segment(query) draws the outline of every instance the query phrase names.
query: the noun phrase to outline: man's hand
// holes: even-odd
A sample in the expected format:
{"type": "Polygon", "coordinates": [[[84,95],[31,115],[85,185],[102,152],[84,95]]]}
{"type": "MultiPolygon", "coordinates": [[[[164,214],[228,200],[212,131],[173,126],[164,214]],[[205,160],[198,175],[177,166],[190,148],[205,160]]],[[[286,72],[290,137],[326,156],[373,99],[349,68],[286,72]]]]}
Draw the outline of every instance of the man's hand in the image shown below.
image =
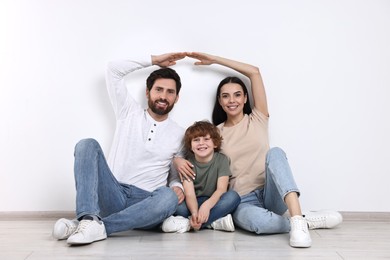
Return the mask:
{"type": "Polygon", "coordinates": [[[152,55],[152,63],[153,65],[157,65],[161,67],[168,67],[176,64],[176,61],[185,58],[187,54],[186,52],[177,52],[173,53],[169,53],[158,55],[152,55]]]}
{"type": "Polygon", "coordinates": [[[184,201],[185,197],[183,190],[179,187],[175,186],[172,187],[173,190],[176,194],[178,198],[178,204],[180,204],[184,201]]]}

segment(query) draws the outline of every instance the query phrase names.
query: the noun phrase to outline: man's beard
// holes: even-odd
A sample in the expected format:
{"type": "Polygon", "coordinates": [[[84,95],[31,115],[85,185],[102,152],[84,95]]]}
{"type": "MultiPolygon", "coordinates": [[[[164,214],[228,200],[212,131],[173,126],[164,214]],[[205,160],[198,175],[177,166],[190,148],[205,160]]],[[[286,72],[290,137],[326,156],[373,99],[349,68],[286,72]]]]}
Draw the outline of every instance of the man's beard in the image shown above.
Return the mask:
{"type": "Polygon", "coordinates": [[[152,101],[150,98],[148,101],[148,105],[152,112],[158,115],[165,115],[167,114],[173,109],[174,105],[170,105],[167,100],[161,100],[163,99],[152,101]],[[163,102],[167,104],[167,107],[164,109],[158,108],[158,102],[163,102]]]}

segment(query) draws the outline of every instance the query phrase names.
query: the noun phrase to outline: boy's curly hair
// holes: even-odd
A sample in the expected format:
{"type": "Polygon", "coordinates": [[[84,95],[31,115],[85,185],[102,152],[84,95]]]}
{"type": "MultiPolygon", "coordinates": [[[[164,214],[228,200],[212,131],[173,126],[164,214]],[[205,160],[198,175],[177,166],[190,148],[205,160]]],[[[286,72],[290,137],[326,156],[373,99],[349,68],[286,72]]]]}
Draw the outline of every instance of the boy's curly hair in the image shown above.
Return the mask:
{"type": "Polygon", "coordinates": [[[204,121],[196,121],[194,124],[187,128],[184,138],[184,145],[186,150],[192,152],[191,149],[191,143],[193,139],[199,137],[203,137],[209,135],[213,142],[216,147],[214,150],[216,152],[220,151],[222,143],[222,139],[223,139],[218,128],[210,122],[206,120],[202,120],[204,121]]]}

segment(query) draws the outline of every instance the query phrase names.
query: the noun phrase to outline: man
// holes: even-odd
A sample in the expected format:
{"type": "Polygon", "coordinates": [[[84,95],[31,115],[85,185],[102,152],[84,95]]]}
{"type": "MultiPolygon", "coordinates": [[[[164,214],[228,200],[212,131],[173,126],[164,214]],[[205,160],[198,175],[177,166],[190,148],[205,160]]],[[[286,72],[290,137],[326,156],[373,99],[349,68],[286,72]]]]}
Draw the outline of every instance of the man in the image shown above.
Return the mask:
{"type": "Polygon", "coordinates": [[[181,184],[179,179],[174,177],[167,188],[167,180],[172,158],[179,153],[184,130],[167,116],[178,100],[181,84],[179,75],[169,67],[185,57],[185,53],[169,53],[161,55],[152,55],[150,61],[138,62],[128,60],[109,63],[106,78],[109,95],[115,112],[117,123],[115,134],[107,163],[100,146],[97,141],[90,139],[81,140],[75,147],[75,161],[74,170],[77,194],[76,199],[76,210],[77,220],[59,219],[55,224],[53,231],[53,237],[57,239],[67,239],[67,244],[86,244],[105,239],[113,233],[137,228],[142,229],[148,229],[156,227],[165,219],[174,213],[178,204],[182,202],[184,198],[181,184]],[[148,102],[148,108],[144,109],[129,95],[124,78],[130,72],[154,65],[163,67],[151,73],[146,82],[146,95],[148,102]]]}

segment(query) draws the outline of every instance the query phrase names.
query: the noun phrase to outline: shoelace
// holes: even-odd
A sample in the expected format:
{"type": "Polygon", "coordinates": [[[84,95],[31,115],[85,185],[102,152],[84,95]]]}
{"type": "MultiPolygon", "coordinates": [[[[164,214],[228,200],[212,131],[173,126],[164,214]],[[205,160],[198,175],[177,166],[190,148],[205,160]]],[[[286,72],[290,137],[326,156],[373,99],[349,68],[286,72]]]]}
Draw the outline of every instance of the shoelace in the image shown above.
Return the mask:
{"type": "Polygon", "coordinates": [[[92,221],[93,220],[81,220],[75,232],[73,233],[82,233],[88,226],[92,221]]]}
{"type": "Polygon", "coordinates": [[[318,228],[322,228],[326,226],[326,217],[324,216],[318,216],[316,217],[311,217],[306,219],[309,226],[309,228],[313,229],[318,228]]]}
{"type": "Polygon", "coordinates": [[[69,236],[74,233],[77,228],[75,228],[77,227],[71,224],[70,225],[67,223],[65,223],[66,227],[67,227],[65,236],[69,236]]]}

